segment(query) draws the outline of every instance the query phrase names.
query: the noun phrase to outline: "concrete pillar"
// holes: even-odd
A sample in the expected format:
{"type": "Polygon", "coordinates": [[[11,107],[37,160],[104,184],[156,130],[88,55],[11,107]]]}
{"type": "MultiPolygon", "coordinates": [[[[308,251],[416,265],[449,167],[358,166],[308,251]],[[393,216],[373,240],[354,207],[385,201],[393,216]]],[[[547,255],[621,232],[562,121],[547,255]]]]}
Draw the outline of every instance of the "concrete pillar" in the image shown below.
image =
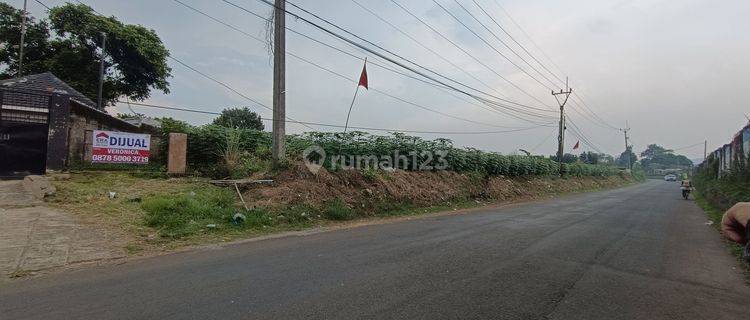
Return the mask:
{"type": "Polygon", "coordinates": [[[170,133],[169,136],[168,161],[168,174],[186,174],[186,164],[187,142],[187,134],[181,133],[170,133]]]}
{"type": "Polygon", "coordinates": [[[70,100],[68,96],[64,95],[52,94],[49,99],[49,126],[48,133],[46,171],[59,171],[65,169],[66,161],[68,154],[68,124],[70,113],[70,100]]]}

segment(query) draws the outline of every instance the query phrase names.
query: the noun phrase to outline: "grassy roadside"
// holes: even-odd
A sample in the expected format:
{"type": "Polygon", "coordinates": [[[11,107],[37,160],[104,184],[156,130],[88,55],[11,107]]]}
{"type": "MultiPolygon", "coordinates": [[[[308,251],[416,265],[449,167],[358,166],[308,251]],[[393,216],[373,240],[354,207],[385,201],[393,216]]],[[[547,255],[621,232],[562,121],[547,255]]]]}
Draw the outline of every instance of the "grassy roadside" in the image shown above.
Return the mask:
{"type": "MultiPolygon", "coordinates": [[[[699,192],[695,192],[694,195],[696,204],[703,209],[710,221],[714,222],[712,225],[719,233],[721,230],[721,221],[723,214],[723,210],[720,210],[710,204],[704,196],[699,192]]],[[[743,273],[746,279],[746,283],[750,285],[750,265],[743,258],[744,247],[726,239],[723,239],[728,249],[737,259],[740,265],[744,267],[743,273]]]]}
{"type": "Polygon", "coordinates": [[[298,231],[316,228],[343,226],[393,218],[480,207],[490,205],[552,197],[557,195],[592,191],[621,186],[632,183],[624,179],[618,180],[574,179],[547,178],[550,185],[570,184],[577,187],[561,191],[557,187],[541,188],[532,196],[524,195],[509,199],[494,200],[465,197],[453,198],[430,206],[418,205],[406,201],[379,201],[365,204],[375,209],[364,210],[365,203],[360,207],[335,199],[317,206],[307,205],[291,205],[273,208],[242,208],[233,190],[216,187],[199,178],[176,178],[154,177],[122,172],[86,172],[72,174],[69,180],[54,182],[58,192],[49,200],[49,205],[75,214],[80,220],[119,235],[123,240],[127,252],[132,255],[144,255],[194,245],[226,242],[290,231],[298,231]],[[232,221],[236,214],[242,214],[242,221],[232,221]],[[110,192],[115,192],[114,197],[110,197],[110,192]]]}

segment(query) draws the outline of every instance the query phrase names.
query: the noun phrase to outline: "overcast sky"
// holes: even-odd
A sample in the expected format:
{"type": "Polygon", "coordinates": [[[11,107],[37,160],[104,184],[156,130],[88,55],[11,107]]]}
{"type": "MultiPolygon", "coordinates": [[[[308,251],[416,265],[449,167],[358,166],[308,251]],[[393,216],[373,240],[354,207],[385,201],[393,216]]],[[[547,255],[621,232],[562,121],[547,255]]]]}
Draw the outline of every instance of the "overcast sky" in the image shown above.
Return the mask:
{"type": "MultiPolygon", "coordinates": [[[[750,69],[750,1],[744,0],[567,0],[476,0],[516,39],[560,77],[569,76],[571,84],[592,110],[609,124],[620,128],[629,120],[635,151],[640,151],[649,143],[658,143],[674,149],[708,140],[710,150],[724,144],[747,122],[745,118],[750,69]],[[496,5],[500,3],[552,60],[548,60],[496,5]]],[[[83,0],[105,15],[114,15],[124,22],[140,24],[156,31],[173,56],[217,78],[249,96],[271,106],[272,68],[266,48],[259,42],[201,16],[171,0],[83,0]]],[[[373,91],[361,91],[352,113],[351,125],[429,131],[501,131],[497,126],[528,127],[533,125],[493,111],[422,83],[368,64],[370,87],[451,116],[475,121],[469,122],[430,112],[373,91]]],[[[396,0],[488,66],[484,67],[395,6],[390,0],[357,0],[492,88],[512,100],[545,109],[556,104],[549,90],[508,62],[429,0],[396,0]],[[536,101],[496,75],[495,71],[546,105],[536,101]]],[[[343,124],[356,85],[290,56],[287,60],[287,115],[301,121],[343,124]]],[[[476,81],[357,6],[352,0],[295,0],[297,4],[403,56],[471,86],[491,92],[476,81]]],[[[268,118],[272,113],[179,65],[170,61],[173,71],[170,94],[155,92],[149,102],[217,111],[229,106],[249,106],[268,118]]],[[[556,151],[555,127],[541,127],[525,131],[499,134],[446,136],[457,144],[506,153],[522,148],[549,155],[556,151]]],[[[358,76],[363,62],[290,33],[286,36],[288,51],[355,80],[358,76]]],[[[573,103],[567,107],[570,118],[603,151],[616,155],[624,149],[623,134],[591,120],[592,116],[573,103]]],[[[219,0],[181,0],[257,37],[264,38],[264,22],[219,0]]],[[[437,0],[515,63],[546,84],[543,79],[461,10],[454,0],[437,0]]],[[[287,26],[359,56],[377,61],[374,55],[366,55],[297,20],[288,17],[287,26]]],[[[469,0],[458,0],[543,74],[556,81],[520,49],[469,0]]],[[[137,107],[136,111],[155,116],[167,115],[196,124],[208,123],[213,117],[179,112],[167,113],[137,107]]],[[[230,0],[266,17],[271,9],[256,0],[230,0]]],[[[680,151],[692,158],[703,157],[701,146],[680,151]]],[[[36,16],[45,14],[42,6],[29,0],[30,11],[36,16]]],[[[578,139],[569,132],[566,145],[569,150],[578,139]]],[[[290,123],[288,131],[294,133],[307,129],[290,123]]],[[[61,0],[41,0],[49,6],[63,4],[61,0]]],[[[22,0],[9,0],[12,5],[20,8],[22,0]]]]}

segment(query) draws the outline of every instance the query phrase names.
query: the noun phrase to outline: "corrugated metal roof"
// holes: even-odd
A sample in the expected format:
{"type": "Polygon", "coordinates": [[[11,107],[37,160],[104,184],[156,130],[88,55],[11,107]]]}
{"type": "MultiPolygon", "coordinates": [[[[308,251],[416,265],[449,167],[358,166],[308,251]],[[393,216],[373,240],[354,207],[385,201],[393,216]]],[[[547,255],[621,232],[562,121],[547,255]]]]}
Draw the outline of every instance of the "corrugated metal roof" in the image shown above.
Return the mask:
{"type": "Polygon", "coordinates": [[[74,100],[91,108],[96,108],[97,104],[93,101],[74,89],[51,73],[49,71],[44,73],[30,75],[12,79],[0,80],[0,87],[25,90],[41,91],[69,95],[74,100]]]}

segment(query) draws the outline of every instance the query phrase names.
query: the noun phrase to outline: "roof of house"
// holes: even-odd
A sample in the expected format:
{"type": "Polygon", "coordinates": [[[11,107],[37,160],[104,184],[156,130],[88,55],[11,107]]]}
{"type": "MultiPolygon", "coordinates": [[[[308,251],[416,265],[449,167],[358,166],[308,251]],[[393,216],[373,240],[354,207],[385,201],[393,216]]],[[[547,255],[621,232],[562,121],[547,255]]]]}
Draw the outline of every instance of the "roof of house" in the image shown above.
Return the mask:
{"type": "Polygon", "coordinates": [[[0,80],[0,87],[24,90],[39,91],[69,95],[72,100],[92,108],[96,108],[97,104],[93,101],[74,89],[51,73],[49,71],[44,73],[30,75],[12,79],[0,80]]]}

